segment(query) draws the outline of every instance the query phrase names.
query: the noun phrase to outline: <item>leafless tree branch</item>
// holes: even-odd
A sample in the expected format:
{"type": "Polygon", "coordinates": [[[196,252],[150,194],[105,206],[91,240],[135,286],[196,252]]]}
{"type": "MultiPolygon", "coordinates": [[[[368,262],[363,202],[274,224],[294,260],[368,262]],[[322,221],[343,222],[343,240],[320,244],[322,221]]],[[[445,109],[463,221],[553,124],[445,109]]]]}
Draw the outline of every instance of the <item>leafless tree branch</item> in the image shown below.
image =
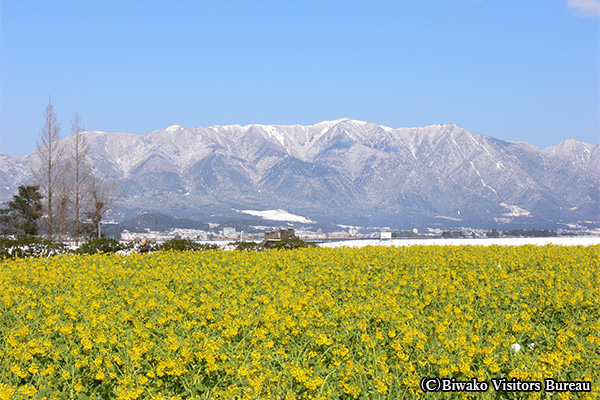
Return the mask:
{"type": "Polygon", "coordinates": [[[65,169],[63,164],[64,160],[64,150],[58,141],[60,137],[60,126],[57,119],[51,99],[50,97],[44,116],[44,123],[42,127],[39,140],[37,142],[37,152],[39,164],[35,171],[35,176],[43,195],[43,207],[45,216],[46,232],[49,239],[53,239],[54,233],[56,208],[54,203],[57,189],[61,184],[60,180],[63,178],[65,169]]]}

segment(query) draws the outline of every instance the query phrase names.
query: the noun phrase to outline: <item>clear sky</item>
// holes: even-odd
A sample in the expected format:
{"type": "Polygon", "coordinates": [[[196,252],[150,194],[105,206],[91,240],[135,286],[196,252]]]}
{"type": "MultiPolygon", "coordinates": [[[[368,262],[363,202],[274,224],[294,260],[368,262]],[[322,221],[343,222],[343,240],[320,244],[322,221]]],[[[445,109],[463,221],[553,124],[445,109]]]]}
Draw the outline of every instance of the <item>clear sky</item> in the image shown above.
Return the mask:
{"type": "Polygon", "coordinates": [[[50,95],[65,137],[70,134],[70,120],[77,110],[88,130],[143,133],[177,124],[192,127],[234,124],[309,124],[346,117],[399,128],[440,124],[457,124],[472,131],[505,140],[524,140],[542,148],[570,138],[600,144],[600,0],[531,0],[259,1],[182,1],[92,0],[58,1],[1,0],[0,152],[19,157],[34,151],[50,95]]]}

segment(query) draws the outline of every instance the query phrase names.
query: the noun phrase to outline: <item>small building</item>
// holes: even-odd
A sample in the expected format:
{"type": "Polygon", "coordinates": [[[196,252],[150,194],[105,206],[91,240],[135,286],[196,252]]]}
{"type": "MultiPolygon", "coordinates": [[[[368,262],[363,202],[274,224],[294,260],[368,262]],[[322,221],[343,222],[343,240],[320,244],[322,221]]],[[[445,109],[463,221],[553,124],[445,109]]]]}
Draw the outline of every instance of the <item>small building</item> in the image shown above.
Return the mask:
{"type": "Polygon", "coordinates": [[[231,227],[223,227],[223,236],[229,238],[237,237],[237,232],[235,228],[231,227]]]}
{"type": "Polygon", "coordinates": [[[392,232],[381,232],[380,235],[380,240],[391,240],[392,238],[392,232]]]}

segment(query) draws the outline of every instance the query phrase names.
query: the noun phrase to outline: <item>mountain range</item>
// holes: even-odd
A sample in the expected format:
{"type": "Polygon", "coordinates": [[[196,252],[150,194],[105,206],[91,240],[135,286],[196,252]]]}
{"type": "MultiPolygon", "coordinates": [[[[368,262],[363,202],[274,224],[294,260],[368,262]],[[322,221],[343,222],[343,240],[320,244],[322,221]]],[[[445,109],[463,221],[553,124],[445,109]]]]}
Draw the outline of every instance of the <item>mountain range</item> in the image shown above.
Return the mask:
{"type": "MultiPolygon", "coordinates": [[[[249,216],[239,210],[266,210],[281,209],[317,222],[364,226],[387,226],[396,228],[465,226],[486,228],[509,227],[560,228],[582,226],[598,226],[600,221],[600,145],[569,140],[542,150],[525,142],[510,142],[471,132],[457,125],[436,125],[424,127],[396,129],[347,118],[305,126],[257,125],[234,125],[193,128],[176,125],[145,134],[86,132],[93,172],[118,183],[120,195],[114,218],[129,218],[142,212],[155,212],[207,221],[215,221],[249,216]]],[[[0,200],[9,200],[19,185],[31,181],[35,153],[18,159],[0,153],[0,200]]],[[[68,146],[73,137],[60,139],[68,146]]]]}

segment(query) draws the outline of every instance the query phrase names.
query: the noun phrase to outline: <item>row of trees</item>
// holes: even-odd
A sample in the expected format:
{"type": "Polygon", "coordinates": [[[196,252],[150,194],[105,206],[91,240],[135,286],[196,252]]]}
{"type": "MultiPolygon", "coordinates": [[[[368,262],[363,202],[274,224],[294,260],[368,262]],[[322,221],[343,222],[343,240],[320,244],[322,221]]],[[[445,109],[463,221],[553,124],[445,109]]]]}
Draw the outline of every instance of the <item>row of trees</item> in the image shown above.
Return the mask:
{"type": "Polygon", "coordinates": [[[44,116],[44,122],[37,145],[37,163],[33,164],[33,173],[35,185],[20,185],[18,194],[0,210],[0,222],[3,234],[10,234],[18,236],[30,236],[39,234],[40,226],[49,240],[61,240],[67,237],[73,237],[77,245],[82,236],[89,236],[91,224],[96,237],[101,237],[101,223],[115,201],[114,185],[97,177],[92,174],[87,140],[83,134],[84,127],[77,113],[71,121],[71,129],[72,137],[67,141],[60,141],[60,127],[50,98],[44,116]]]}

